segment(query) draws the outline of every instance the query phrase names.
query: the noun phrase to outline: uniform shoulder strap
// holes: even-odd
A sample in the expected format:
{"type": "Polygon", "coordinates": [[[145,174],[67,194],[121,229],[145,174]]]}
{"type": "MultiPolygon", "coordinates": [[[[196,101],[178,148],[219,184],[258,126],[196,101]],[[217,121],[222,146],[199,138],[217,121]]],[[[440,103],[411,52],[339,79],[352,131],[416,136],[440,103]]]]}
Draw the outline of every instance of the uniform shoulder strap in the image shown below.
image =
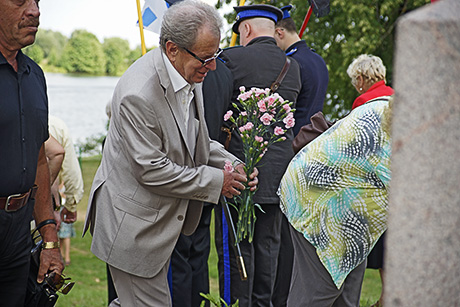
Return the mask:
{"type": "Polygon", "coordinates": [[[291,60],[286,55],[286,60],[284,65],[279,75],[275,81],[272,84],[270,88],[270,90],[272,93],[276,91],[279,87],[285,76],[290,66],[291,60]]]}

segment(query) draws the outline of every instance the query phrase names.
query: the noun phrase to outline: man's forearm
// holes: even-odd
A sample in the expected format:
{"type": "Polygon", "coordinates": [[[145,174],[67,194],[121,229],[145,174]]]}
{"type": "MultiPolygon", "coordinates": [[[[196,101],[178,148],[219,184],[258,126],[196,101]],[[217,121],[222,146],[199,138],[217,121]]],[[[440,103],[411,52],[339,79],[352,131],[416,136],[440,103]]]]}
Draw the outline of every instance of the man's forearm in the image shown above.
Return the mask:
{"type": "MultiPolygon", "coordinates": [[[[42,148],[40,149],[38,162],[37,167],[37,171],[35,183],[38,185],[38,189],[35,198],[34,217],[37,224],[45,220],[50,219],[54,219],[53,209],[51,199],[50,174],[48,165],[45,153],[45,145],[42,145],[42,148]]],[[[40,232],[44,241],[47,242],[57,242],[58,240],[55,224],[48,224],[40,229],[40,232]]]]}

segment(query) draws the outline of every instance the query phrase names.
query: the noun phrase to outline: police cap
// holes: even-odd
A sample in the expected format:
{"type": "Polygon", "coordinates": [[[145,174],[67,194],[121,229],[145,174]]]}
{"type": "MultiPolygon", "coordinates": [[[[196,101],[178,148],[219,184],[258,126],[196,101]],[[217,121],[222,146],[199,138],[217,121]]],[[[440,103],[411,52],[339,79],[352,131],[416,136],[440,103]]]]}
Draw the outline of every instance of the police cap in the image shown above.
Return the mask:
{"type": "Polygon", "coordinates": [[[292,9],[292,5],[287,5],[281,8],[281,9],[283,13],[283,17],[282,19],[290,18],[291,16],[290,17],[290,12],[288,12],[292,9]]]}
{"type": "Polygon", "coordinates": [[[237,12],[236,21],[232,28],[235,33],[239,34],[238,28],[241,22],[246,19],[254,18],[258,17],[267,18],[274,21],[276,25],[276,23],[283,18],[283,12],[279,9],[273,6],[264,4],[258,4],[256,5],[251,5],[234,7],[235,11],[237,12]]]}

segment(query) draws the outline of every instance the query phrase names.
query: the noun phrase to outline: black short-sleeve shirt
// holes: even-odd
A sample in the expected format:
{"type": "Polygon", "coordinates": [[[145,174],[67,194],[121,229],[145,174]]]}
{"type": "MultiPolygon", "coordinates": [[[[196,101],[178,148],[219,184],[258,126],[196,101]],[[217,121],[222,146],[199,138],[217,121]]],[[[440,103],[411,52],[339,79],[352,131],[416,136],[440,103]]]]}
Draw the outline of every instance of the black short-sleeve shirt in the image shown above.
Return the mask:
{"type": "Polygon", "coordinates": [[[42,145],[48,138],[48,103],[45,78],[42,70],[36,63],[19,51],[17,56],[18,72],[15,71],[0,52],[0,197],[5,197],[13,194],[26,192],[33,186],[36,175],[38,156],[39,151],[42,145]]]}

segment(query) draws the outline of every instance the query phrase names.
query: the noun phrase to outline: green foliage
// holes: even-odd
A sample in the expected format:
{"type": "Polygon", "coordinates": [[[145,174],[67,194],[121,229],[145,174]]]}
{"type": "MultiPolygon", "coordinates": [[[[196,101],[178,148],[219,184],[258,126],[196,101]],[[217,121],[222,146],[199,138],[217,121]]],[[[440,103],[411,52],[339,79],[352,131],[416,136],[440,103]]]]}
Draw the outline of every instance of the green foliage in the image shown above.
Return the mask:
{"type": "MultiPolygon", "coordinates": [[[[229,306],[222,298],[216,298],[214,297],[210,294],[206,294],[200,293],[200,295],[210,301],[214,306],[219,307],[239,307],[239,300],[238,300],[233,304],[229,306]]],[[[200,307],[204,307],[206,301],[202,301],[202,302],[200,305],[200,307]]]]}
{"type": "Polygon", "coordinates": [[[78,147],[78,151],[81,156],[83,154],[88,156],[101,154],[102,150],[102,144],[106,136],[102,134],[98,134],[100,135],[97,135],[86,138],[84,142],[77,142],[76,147],[78,147]]]}
{"type": "MultiPolygon", "coordinates": [[[[316,50],[325,60],[328,66],[330,79],[324,111],[330,119],[340,118],[348,113],[354,100],[358,94],[351,84],[351,80],[346,73],[347,68],[354,58],[363,53],[372,54],[381,57],[387,69],[387,83],[391,84],[392,80],[395,27],[398,17],[412,10],[427,4],[431,0],[360,0],[356,1],[342,0],[330,0],[330,13],[327,17],[316,18],[313,13],[303,36],[309,46],[316,50]]],[[[254,0],[245,4],[265,3],[280,7],[291,3],[296,9],[290,12],[299,30],[307,13],[309,6],[306,0],[276,1],[254,0]]],[[[229,23],[234,24],[234,12],[225,15],[229,23]]],[[[221,7],[225,2],[235,4],[235,1],[225,0],[218,0],[216,7],[221,7]]]]}
{"type": "Polygon", "coordinates": [[[63,53],[64,46],[67,41],[69,39],[59,32],[54,31],[50,30],[44,30],[40,29],[37,34],[36,40],[36,44],[40,46],[43,49],[45,57],[49,57],[52,52],[59,56],[63,53]]]}
{"type": "Polygon", "coordinates": [[[75,30],[68,41],[64,48],[64,52],[61,61],[61,66],[71,73],[83,73],[96,75],[100,75],[106,73],[106,57],[103,50],[102,45],[94,34],[91,33],[84,30],[75,30]]]}
{"type": "Polygon", "coordinates": [[[116,37],[104,39],[103,48],[107,60],[106,67],[106,73],[109,75],[118,75],[124,72],[128,67],[128,58],[130,51],[129,47],[129,43],[127,40],[116,37]]]}
{"type": "Polygon", "coordinates": [[[34,44],[24,49],[24,53],[37,63],[40,63],[44,58],[44,52],[42,48],[38,45],[36,44],[34,44]]]}

